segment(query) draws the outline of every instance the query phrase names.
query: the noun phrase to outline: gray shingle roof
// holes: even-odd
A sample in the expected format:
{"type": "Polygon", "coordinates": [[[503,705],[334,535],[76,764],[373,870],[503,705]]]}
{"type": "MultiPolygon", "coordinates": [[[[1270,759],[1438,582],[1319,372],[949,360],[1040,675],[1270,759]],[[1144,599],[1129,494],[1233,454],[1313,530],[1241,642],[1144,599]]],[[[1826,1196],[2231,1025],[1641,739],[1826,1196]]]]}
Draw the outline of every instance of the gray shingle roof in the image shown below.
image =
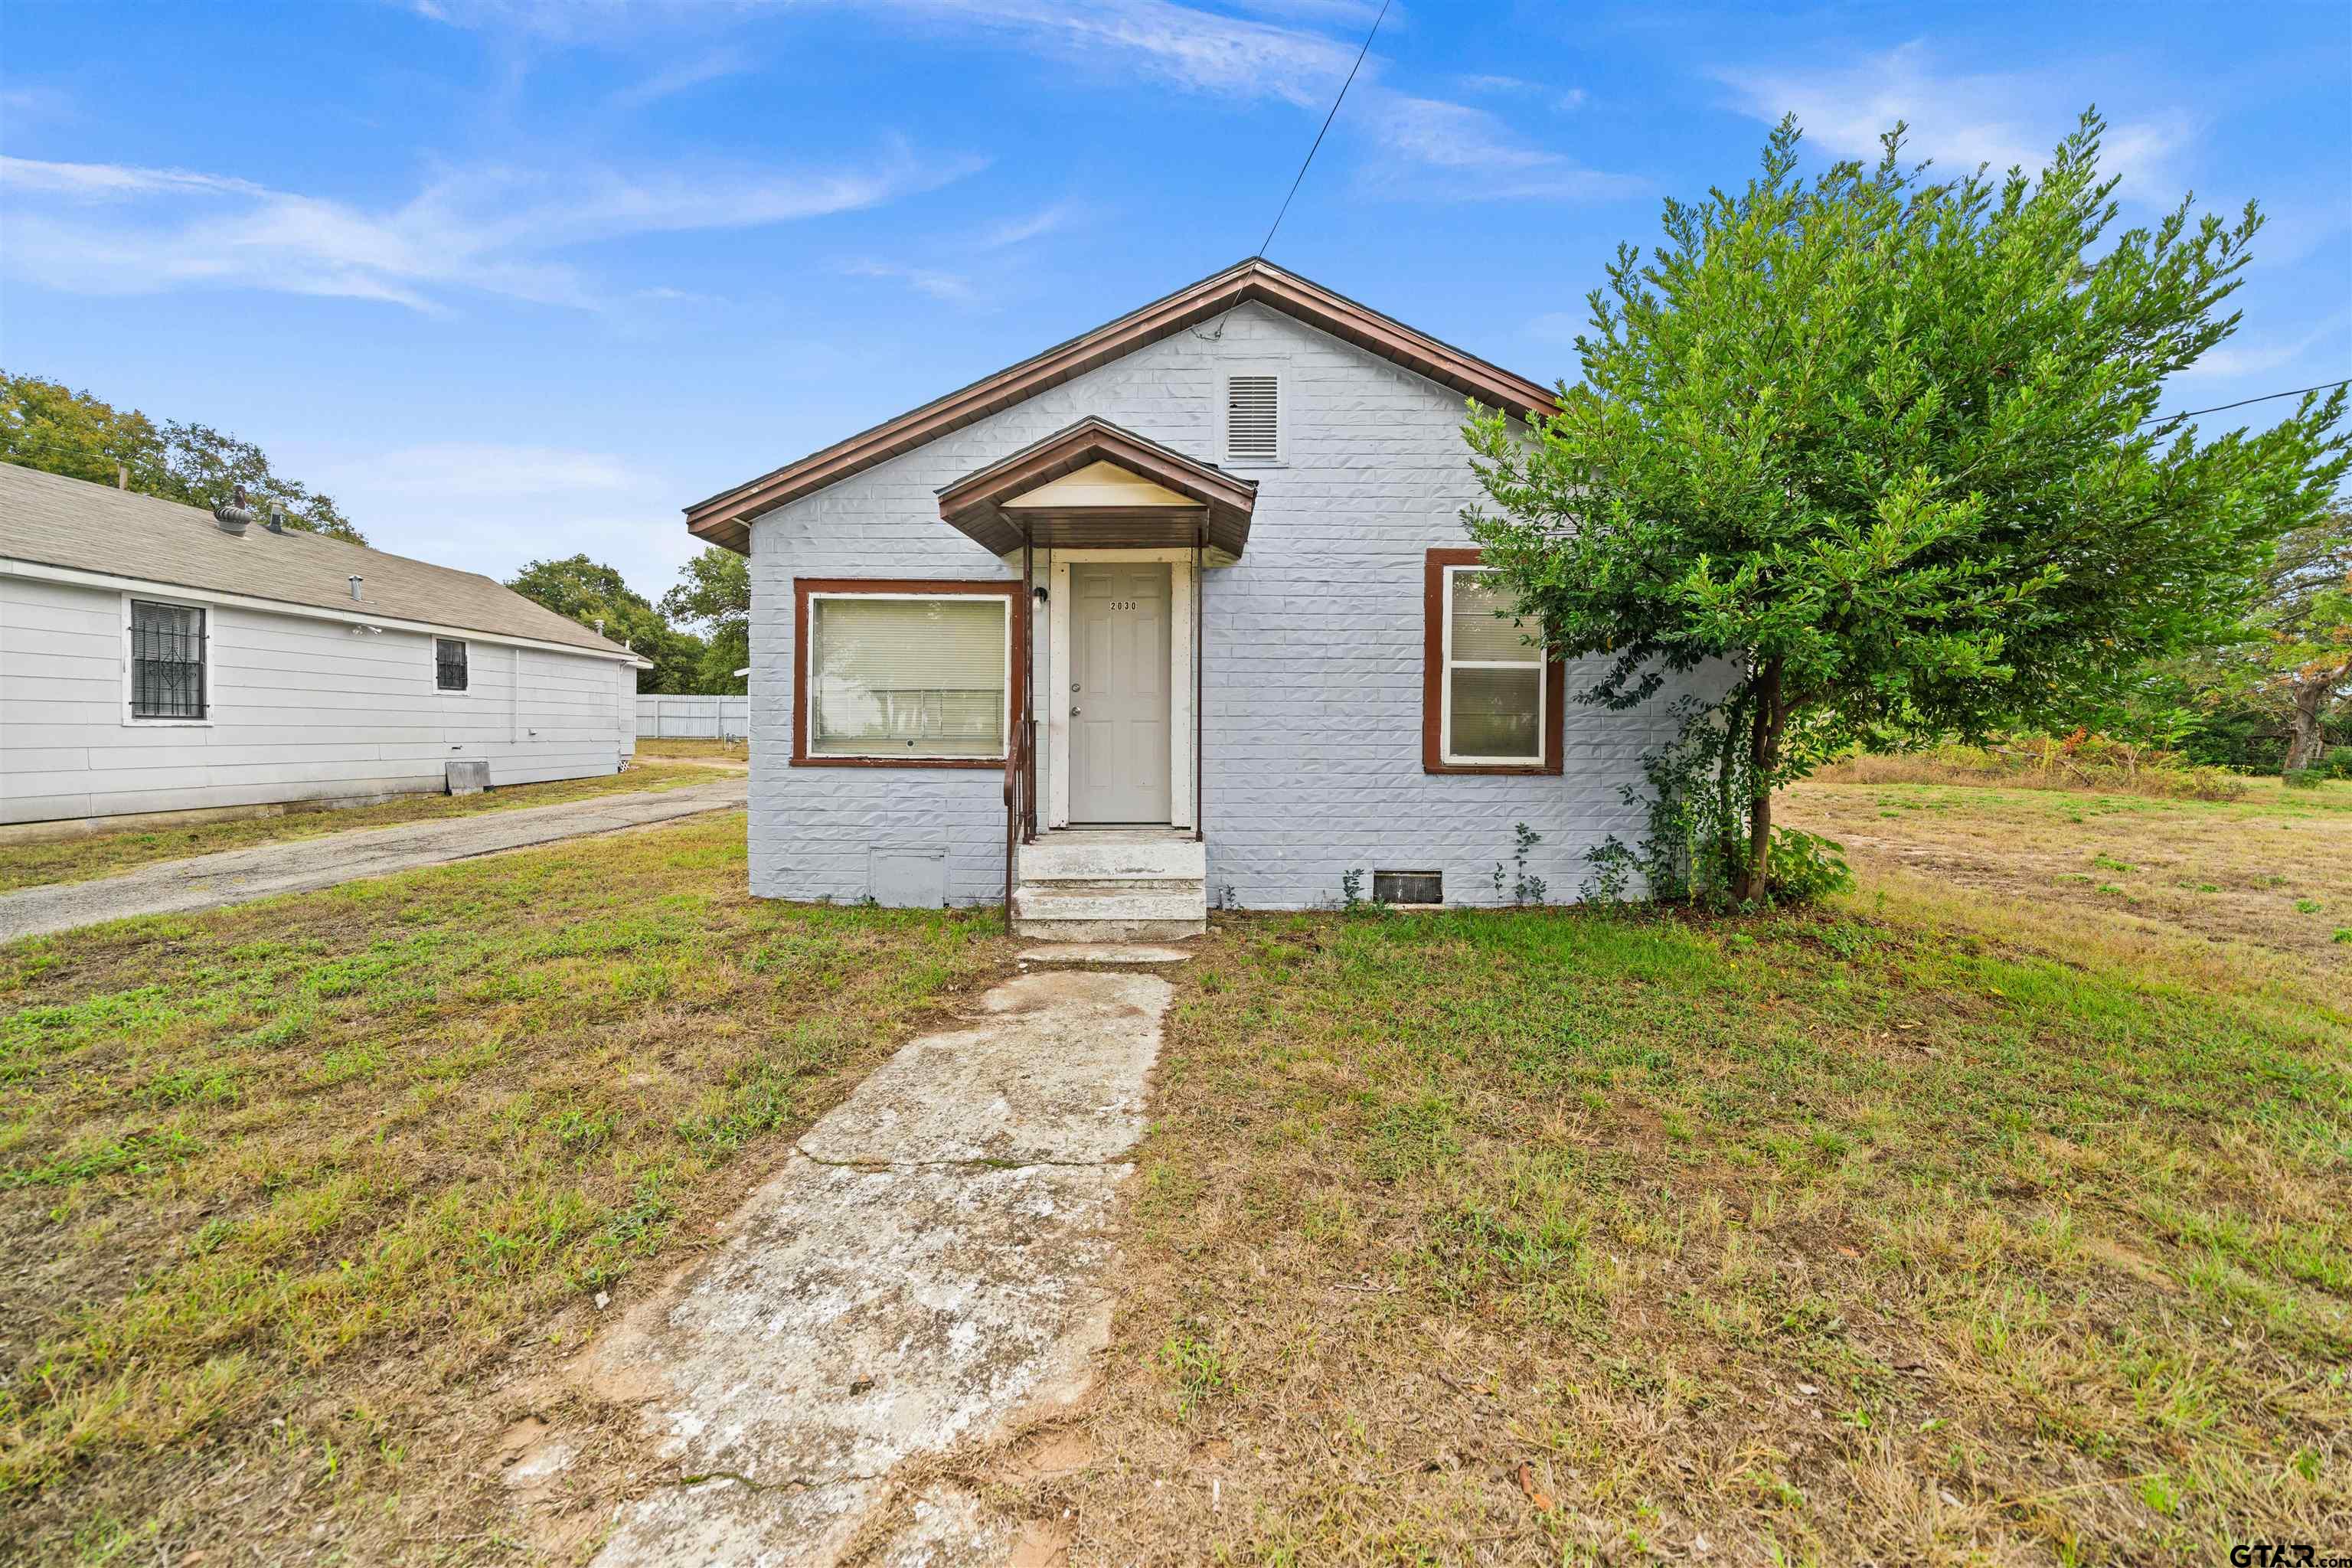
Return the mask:
{"type": "Polygon", "coordinates": [[[241,537],[225,532],[207,510],[0,462],[0,557],[121,577],[571,646],[595,652],[623,654],[621,646],[482,575],[436,565],[298,530],[274,535],[264,527],[265,510],[241,537]],[[362,599],[351,600],[348,578],[362,576],[362,599]]]}

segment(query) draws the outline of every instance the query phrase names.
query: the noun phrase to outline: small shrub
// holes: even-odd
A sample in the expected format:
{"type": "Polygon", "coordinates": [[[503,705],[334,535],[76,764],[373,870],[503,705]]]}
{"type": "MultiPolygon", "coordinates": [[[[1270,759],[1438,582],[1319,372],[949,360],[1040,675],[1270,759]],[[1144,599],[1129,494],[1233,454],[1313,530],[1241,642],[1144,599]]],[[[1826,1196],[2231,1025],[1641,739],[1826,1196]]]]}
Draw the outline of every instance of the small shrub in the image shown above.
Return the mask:
{"type": "Polygon", "coordinates": [[[2329,775],[2319,767],[2307,767],[2300,769],[2289,770],[2283,774],[2282,782],[2285,788],[2302,790],[2317,789],[2329,775]]]}
{"type": "Polygon", "coordinates": [[[1792,828],[1774,827],[1768,848],[1768,888],[1775,902],[1800,903],[1813,901],[1849,886],[1853,879],[1850,868],[1843,857],[1843,846],[1836,841],[1792,828]]]}
{"type": "Polygon", "coordinates": [[[2324,753],[2316,767],[2329,777],[2337,780],[2352,780],[2352,745],[2333,747],[2324,753]]]}

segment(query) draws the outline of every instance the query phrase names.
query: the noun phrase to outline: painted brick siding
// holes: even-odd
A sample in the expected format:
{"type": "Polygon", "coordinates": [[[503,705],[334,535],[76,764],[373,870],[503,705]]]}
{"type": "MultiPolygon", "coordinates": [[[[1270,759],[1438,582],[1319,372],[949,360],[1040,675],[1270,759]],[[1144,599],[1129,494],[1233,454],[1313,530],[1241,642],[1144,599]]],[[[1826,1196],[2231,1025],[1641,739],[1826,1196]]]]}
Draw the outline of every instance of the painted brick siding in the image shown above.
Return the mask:
{"type": "MultiPolygon", "coordinates": [[[[1204,593],[1204,795],[1210,889],[1248,908],[1298,908],[1338,899],[1348,870],[1439,869],[1448,902],[1493,903],[1493,867],[1510,858],[1514,825],[1524,821],[1544,837],[1528,867],[1556,900],[1573,900],[1587,871],[1582,853],[1612,834],[1634,837],[1640,814],[1621,802],[1621,785],[1640,780],[1639,755],[1670,728],[1659,701],[1628,715],[1568,703],[1562,776],[1430,775],[1421,764],[1424,551],[1467,543],[1457,515],[1476,491],[1459,431],[1465,410],[1458,395],[1275,310],[1253,304],[1131,354],[765,516],[753,526],[751,890],[777,898],[865,898],[876,848],[940,853],[950,902],[992,901],[1003,896],[1001,775],[993,772],[791,767],[793,583],[796,576],[1000,579],[1019,574],[939,520],[936,489],[1090,413],[1207,461],[1223,462],[1223,375],[1268,369],[1281,377],[1285,465],[1234,468],[1260,485],[1249,545],[1238,564],[1209,570],[1204,593]]],[[[1570,667],[1571,698],[1593,674],[1570,667]]]]}

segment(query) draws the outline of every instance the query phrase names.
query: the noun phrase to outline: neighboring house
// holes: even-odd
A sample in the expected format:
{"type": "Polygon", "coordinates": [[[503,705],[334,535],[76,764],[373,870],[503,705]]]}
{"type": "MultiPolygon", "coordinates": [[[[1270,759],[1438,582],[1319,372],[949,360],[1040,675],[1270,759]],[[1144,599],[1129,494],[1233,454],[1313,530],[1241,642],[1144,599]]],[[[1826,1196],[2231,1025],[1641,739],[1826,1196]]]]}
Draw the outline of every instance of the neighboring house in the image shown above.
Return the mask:
{"type": "Polygon", "coordinates": [[[227,505],[218,513],[16,466],[0,464],[0,824],[305,801],[348,801],[447,788],[452,763],[487,763],[488,784],[500,785],[615,773],[635,752],[636,655],[487,578],[268,523],[227,505]]]}
{"type": "Polygon", "coordinates": [[[1520,416],[1553,403],[1545,389],[1261,260],[1249,260],[939,400],[688,509],[692,532],[751,557],[751,883],[758,895],[937,905],[1012,898],[1024,931],[1083,937],[1197,931],[1209,904],[1288,909],[1374,895],[1397,902],[1494,903],[1514,898],[1517,824],[1540,836],[1523,867],[1554,901],[1577,896],[1587,850],[1612,834],[1638,837],[1643,814],[1622,798],[1647,747],[1672,733],[1666,694],[1629,713],[1574,703],[1597,669],[1546,662],[1496,607],[1458,515],[1480,493],[1461,434],[1467,400],[1520,416]],[[1008,796],[1019,823],[1017,857],[1008,856],[1008,796]]]}

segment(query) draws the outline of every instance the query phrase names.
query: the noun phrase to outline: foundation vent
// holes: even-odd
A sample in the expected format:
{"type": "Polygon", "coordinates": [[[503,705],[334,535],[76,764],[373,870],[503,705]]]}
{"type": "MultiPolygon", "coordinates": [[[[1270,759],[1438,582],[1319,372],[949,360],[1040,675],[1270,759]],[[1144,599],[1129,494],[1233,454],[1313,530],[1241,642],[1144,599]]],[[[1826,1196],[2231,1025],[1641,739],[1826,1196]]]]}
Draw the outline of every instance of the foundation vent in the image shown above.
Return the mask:
{"type": "Polygon", "coordinates": [[[1373,874],[1373,898],[1378,902],[1394,905],[1438,905],[1444,902],[1442,872],[1433,870],[1375,870],[1373,874]]]}

